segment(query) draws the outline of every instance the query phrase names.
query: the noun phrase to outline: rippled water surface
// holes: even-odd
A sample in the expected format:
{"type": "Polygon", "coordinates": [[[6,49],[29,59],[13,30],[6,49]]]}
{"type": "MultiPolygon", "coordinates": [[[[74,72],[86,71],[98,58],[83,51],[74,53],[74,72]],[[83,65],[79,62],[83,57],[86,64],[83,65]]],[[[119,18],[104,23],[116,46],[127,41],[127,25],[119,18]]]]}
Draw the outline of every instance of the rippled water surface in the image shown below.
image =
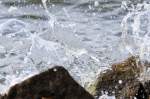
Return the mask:
{"type": "Polygon", "coordinates": [[[126,26],[121,27],[121,22],[124,26],[128,22],[124,19],[128,12],[125,8],[125,2],[118,0],[86,0],[67,0],[63,2],[59,3],[35,4],[31,3],[21,0],[0,0],[0,92],[5,92],[9,86],[21,81],[26,78],[47,69],[55,65],[59,65],[63,66],[68,69],[71,74],[82,86],[86,87],[90,83],[95,80],[97,75],[100,71],[104,70],[109,67],[112,63],[122,60],[130,54],[130,51],[127,51],[124,47],[124,43],[122,43],[122,32],[126,26]]]}

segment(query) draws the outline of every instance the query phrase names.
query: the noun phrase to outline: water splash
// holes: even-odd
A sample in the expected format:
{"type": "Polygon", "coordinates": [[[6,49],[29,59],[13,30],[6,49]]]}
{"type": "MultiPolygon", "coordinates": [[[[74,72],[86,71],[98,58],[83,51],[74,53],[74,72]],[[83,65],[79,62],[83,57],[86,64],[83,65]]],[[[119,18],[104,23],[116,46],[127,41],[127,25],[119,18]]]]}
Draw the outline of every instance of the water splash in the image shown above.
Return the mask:
{"type": "MultiPolygon", "coordinates": [[[[43,20],[33,20],[29,18],[27,19],[13,18],[14,21],[10,21],[12,17],[7,24],[8,19],[0,20],[2,28],[0,28],[1,32],[0,41],[0,53],[1,57],[0,62],[0,92],[3,92],[4,90],[9,88],[8,85],[11,85],[21,81],[25,78],[29,76],[33,75],[49,68],[56,64],[59,65],[63,65],[80,84],[85,87],[90,83],[96,79],[96,74],[102,70],[107,68],[108,63],[113,60],[118,55],[118,51],[113,51],[117,54],[110,58],[112,52],[111,47],[112,49],[118,40],[118,38],[111,32],[118,32],[118,25],[116,22],[118,20],[109,20],[107,21],[100,17],[104,13],[99,14],[94,10],[95,16],[91,16],[91,12],[84,12],[88,10],[88,8],[84,9],[84,4],[81,8],[75,5],[55,5],[54,7],[46,4],[48,0],[43,0],[43,6],[35,5],[38,9],[34,9],[29,4],[27,7],[21,6],[22,7],[17,6],[20,12],[14,13],[12,12],[16,10],[11,9],[12,14],[7,12],[10,9],[6,7],[6,11],[2,16],[9,16],[26,14],[30,13],[35,14],[36,12],[40,12],[40,15],[48,16],[49,19],[45,21],[43,20]],[[9,24],[13,24],[13,26],[9,26],[9,24]],[[52,9],[58,12],[53,12],[52,9]],[[83,41],[83,38],[88,39],[83,41]],[[54,37],[54,40],[52,36],[56,37],[56,40],[54,37]],[[44,11],[42,10],[44,6],[44,11]],[[44,39],[43,35],[46,37],[44,39]]],[[[91,4],[96,7],[101,6],[96,2],[91,4]]],[[[82,0],[83,4],[92,0],[82,0]]],[[[78,1],[80,2],[76,4],[82,4],[82,2],[78,1]]],[[[0,10],[5,12],[5,10],[5,9],[0,10]]],[[[1,8],[5,8],[4,7],[0,5],[1,8]]],[[[88,6],[91,3],[87,3],[88,6]]]]}
{"type": "Polygon", "coordinates": [[[55,16],[48,11],[47,4],[46,5],[47,1],[48,0],[42,0],[42,3],[45,10],[49,18],[48,24],[49,24],[53,32],[54,32],[54,28],[56,21],[57,21],[56,16],[55,16]]]}
{"type": "Polygon", "coordinates": [[[12,12],[17,10],[19,8],[12,6],[8,9],[8,12],[12,12]]]}
{"type": "Polygon", "coordinates": [[[150,28],[150,5],[146,3],[141,3],[143,4],[132,5],[132,7],[128,9],[128,8],[125,3],[125,8],[129,11],[127,15],[123,18],[122,25],[122,32],[123,32],[122,36],[123,42],[125,47],[129,53],[133,55],[137,55],[140,56],[141,59],[149,60],[150,56],[149,51],[150,53],[150,40],[149,42],[150,34],[149,30],[150,28]]]}
{"type": "MultiPolygon", "coordinates": [[[[146,2],[145,2],[138,4],[135,5],[131,4],[129,8],[126,3],[127,2],[123,2],[124,8],[128,11],[127,15],[123,18],[122,25],[122,32],[123,32],[122,36],[123,44],[126,50],[127,51],[132,55],[134,55],[139,56],[141,61],[146,61],[150,62],[150,29],[150,4],[146,2]]],[[[146,67],[140,67],[143,68],[143,72],[141,73],[141,77],[139,78],[141,81],[145,81],[150,79],[149,74],[148,68],[146,67]]]]}

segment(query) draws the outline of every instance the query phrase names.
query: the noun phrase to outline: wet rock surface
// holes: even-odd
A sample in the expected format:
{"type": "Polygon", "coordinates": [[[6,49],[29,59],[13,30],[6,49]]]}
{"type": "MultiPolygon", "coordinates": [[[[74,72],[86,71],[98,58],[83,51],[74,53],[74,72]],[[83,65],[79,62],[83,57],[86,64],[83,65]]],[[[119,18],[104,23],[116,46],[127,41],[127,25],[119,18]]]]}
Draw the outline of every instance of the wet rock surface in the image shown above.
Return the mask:
{"type": "MultiPolygon", "coordinates": [[[[149,99],[148,97],[150,94],[149,95],[150,88],[149,90],[150,86],[149,85],[150,81],[141,82],[138,78],[140,77],[140,75],[143,71],[143,66],[139,60],[139,58],[137,57],[131,56],[133,57],[130,57],[124,61],[120,63],[114,64],[113,64],[111,69],[107,70],[103,73],[101,73],[95,85],[96,86],[95,90],[96,90],[94,94],[97,96],[99,96],[103,94],[107,94],[111,96],[114,95],[116,96],[116,99],[134,99],[132,98],[136,97],[136,99],[149,99]]],[[[149,67],[149,66],[146,61],[144,65],[145,66],[149,67]]]]}
{"type": "Polygon", "coordinates": [[[57,66],[53,68],[41,73],[30,78],[22,82],[11,87],[7,94],[3,96],[0,96],[0,99],[93,99],[95,98],[91,95],[80,86],[70,75],[63,67],[61,67],[57,66]]]}
{"type": "Polygon", "coordinates": [[[119,94],[119,90],[123,88],[124,86],[124,84],[137,78],[139,74],[140,70],[136,64],[136,57],[131,57],[129,58],[125,61],[121,63],[115,64],[112,65],[112,69],[108,70],[107,70],[99,76],[98,81],[96,87],[97,92],[98,90],[97,94],[100,95],[102,94],[101,91],[105,91],[103,92],[107,91],[108,92],[108,96],[109,95],[119,94]]]}
{"type": "Polygon", "coordinates": [[[126,99],[135,99],[133,98],[140,99],[149,99],[148,96],[149,95],[146,91],[146,87],[140,82],[136,80],[132,81],[130,81],[124,85],[123,89],[121,90],[119,95],[116,95],[116,98],[119,99],[123,99],[121,98],[126,99]]]}

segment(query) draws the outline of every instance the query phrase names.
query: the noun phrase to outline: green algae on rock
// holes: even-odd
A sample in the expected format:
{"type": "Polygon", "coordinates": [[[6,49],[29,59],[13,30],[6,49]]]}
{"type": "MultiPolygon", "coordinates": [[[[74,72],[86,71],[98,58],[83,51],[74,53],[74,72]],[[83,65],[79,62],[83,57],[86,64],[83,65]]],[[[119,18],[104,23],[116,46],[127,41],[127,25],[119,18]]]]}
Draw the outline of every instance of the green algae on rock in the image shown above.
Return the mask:
{"type": "Polygon", "coordinates": [[[70,75],[67,70],[62,67],[57,66],[53,68],[41,73],[30,78],[22,82],[11,87],[7,94],[5,96],[1,96],[0,99],[94,99],[94,97],[88,93],[88,92],[84,90],[84,88],[79,85],[70,75]]]}

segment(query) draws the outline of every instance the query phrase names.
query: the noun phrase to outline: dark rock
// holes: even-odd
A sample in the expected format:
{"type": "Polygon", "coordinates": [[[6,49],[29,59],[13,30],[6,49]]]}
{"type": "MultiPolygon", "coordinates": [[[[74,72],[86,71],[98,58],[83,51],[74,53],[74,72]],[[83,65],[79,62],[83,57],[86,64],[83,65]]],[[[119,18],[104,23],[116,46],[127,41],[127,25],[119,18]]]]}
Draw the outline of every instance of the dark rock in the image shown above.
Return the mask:
{"type": "MultiPolygon", "coordinates": [[[[149,94],[146,92],[146,88],[144,87],[142,83],[140,83],[139,86],[138,91],[135,95],[136,98],[139,99],[149,99],[149,94]]],[[[149,87],[150,87],[150,86],[149,85],[149,87]]]]}
{"type": "Polygon", "coordinates": [[[143,84],[139,81],[137,80],[133,80],[135,81],[131,81],[127,83],[126,83],[122,90],[121,90],[119,95],[116,96],[116,99],[134,99],[136,96],[136,99],[150,99],[148,97],[148,93],[147,93],[145,88],[143,84]]]}
{"type": "Polygon", "coordinates": [[[62,67],[55,67],[53,68],[48,70],[32,77],[18,84],[17,84],[10,88],[9,92],[4,96],[2,97],[0,97],[0,99],[94,99],[94,97],[88,93],[88,92],[84,90],[84,88],[79,85],[70,75],[67,70],[66,70],[62,67]]]}
{"type": "Polygon", "coordinates": [[[150,81],[146,81],[144,84],[145,91],[149,94],[147,95],[150,95],[150,81]]]}

